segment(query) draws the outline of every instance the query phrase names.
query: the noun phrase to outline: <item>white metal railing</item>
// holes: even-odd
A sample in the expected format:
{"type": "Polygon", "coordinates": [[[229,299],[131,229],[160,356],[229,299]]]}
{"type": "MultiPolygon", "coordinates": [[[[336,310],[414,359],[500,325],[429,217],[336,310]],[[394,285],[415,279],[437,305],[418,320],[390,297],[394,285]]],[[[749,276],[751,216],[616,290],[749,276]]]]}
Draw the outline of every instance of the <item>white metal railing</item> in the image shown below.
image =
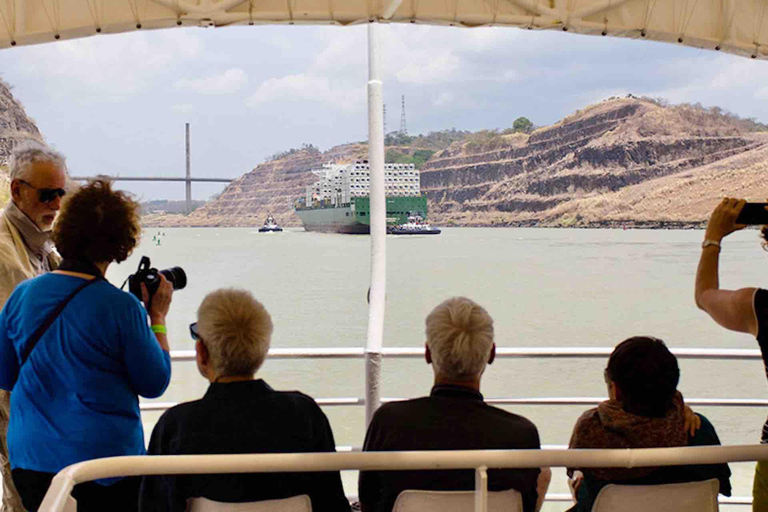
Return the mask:
{"type": "Polygon", "coordinates": [[[589,450],[490,450],[330,453],[218,455],[142,456],[105,458],[81,462],[65,468],[56,475],[39,510],[46,512],[63,512],[74,485],[98,479],[126,476],[169,474],[197,474],[336,471],[345,470],[404,470],[473,469],[477,472],[475,512],[487,511],[487,468],[588,467],[616,467],[631,468],[653,466],[704,464],[768,460],[768,445],[741,445],[673,448],[589,450]]]}

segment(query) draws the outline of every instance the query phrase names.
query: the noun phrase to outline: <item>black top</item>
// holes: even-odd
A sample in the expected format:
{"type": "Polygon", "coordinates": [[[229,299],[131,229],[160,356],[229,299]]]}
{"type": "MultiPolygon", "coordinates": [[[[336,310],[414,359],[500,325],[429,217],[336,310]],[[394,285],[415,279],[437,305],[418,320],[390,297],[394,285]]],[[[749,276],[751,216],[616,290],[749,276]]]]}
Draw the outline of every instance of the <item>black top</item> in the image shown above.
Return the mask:
{"type": "MultiPolygon", "coordinates": [[[[335,445],[332,432],[327,418],[312,398],[299,392],[276,392],[262,380],[228,383],[212,383],[203,399],[177,405],[164,413],[153,430],[148,451],[150,455],[269,453],[335,452],[335,445]]],[[[203,497],[220,502],[238,502],[280,499],[303,494],[310,495],[313,511],[350,511],[349,504],[344,494],[339,472],[322,473],[282,473],[162,476],[148,476],[143,479],[140,500],[140,511],[185,511],[187,497],[203,497]]]]}
{"type": "MultiPolygon", "coordinates": [[[[756,316],[758,328],[757,339],[761,352],[767,378],[768,376],[768,290],[762,289],[758,289],[755,294],[754,299],[754,308],[756,316]]],[[[761,443],[768,443],[768,419],[762,429],[761,443]]]]}
{"type": "MultiPolygon", "coordinates": [[[[439,385],[433,388],[430,396],[401,402],[385,404],[376,413],[368,429],[363,451],[454,450],[489,449],[540,449],[540,441],[535,425],[523,417],[486,404],[481,394],[465,387],[439,385]]],[[[428,471],[410,471],[360,472],[359,497],[364,512],[390,512],[398,495],[406,489],[431,490],[473,490],[475,485],[474,470],[432,470],[428,471]]],[[[540,469],[503,469],[489,470],[489,491],[499,491],[513,488],[522,493],[525,512],[534,512],[537,499],[537,481],[540,469]]]]}

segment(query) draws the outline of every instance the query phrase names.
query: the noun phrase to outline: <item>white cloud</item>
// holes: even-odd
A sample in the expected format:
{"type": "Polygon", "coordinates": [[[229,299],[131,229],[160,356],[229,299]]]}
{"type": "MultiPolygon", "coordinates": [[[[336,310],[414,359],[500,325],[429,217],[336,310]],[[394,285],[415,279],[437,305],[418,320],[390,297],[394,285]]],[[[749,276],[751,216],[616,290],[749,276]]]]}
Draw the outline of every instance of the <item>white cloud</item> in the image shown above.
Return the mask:
{"type": "Polygon", "coordinates": [[[361,108],[365,100],[364,88],[360,87],[351,87],[347,85],[332,84],[328,77],[300,73],[277,78],[271,78],[262,83],[257,89],[246,101],[247,106],[256,107],[265,102],[284,101],[306,101],[330,104],[337,108],[348,110],[353,110],[361,108]]]}
{"type": "Polygon", "coordinates": [[[208,95],[215,95],[232,94],[242,89],[248,83],[248,77],[245,71],[239,68],[231,68],[220,74],[196,79],[180,79],[175,82],[174,87],[180,90],[185,90],[208,95]]]}
{"type": "Polygon", "coordinates": [[[64,41],[53,44],[26,48],[24,62],[19,64],[19,70],[26,78],[33,79],[37,77],[44,80],[51,96],[59,98],[76,97],[86,100],[104,98],[122,102],[127,97],[156,86],[155,77],[166,72],[173,64],[182,65],[187,61],[198,57],[204,49],[200,39],[187,31],[179,30],[155,34],[139,33],[97,36],[83,39],[64,41]]]}
{"type": "Polygon", "coordinates": [[[433,100],[432,104],[437,107],[439,107],[452,104],[455,100],[455,96],[451,93],[447,92],[443,92],[433,100]]]}

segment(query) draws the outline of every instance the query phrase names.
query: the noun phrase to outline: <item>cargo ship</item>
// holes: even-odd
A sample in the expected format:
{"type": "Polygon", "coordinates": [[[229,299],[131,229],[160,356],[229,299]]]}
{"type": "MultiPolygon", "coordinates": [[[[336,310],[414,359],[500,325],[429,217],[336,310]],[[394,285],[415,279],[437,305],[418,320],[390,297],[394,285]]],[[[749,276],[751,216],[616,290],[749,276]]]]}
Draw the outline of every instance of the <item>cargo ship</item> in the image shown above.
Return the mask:
{"type": "MultiPolygon", "coordinates": [[[[305,196],[295,202],[295,210],[307,231],[352,234],[370,234],[370,167],[367,161],[359,161],[352,164],[327,164],[311,171],[320,179],[307,187],[305,196]]],[[[409,217],[417,216],[426,219],[427,215],[427,199],[421,194],[419,172],[413,164],[400,164],[390,163],[385,165],[386,216],[388,228],[398,226],[408,222],[409,217]]]]}

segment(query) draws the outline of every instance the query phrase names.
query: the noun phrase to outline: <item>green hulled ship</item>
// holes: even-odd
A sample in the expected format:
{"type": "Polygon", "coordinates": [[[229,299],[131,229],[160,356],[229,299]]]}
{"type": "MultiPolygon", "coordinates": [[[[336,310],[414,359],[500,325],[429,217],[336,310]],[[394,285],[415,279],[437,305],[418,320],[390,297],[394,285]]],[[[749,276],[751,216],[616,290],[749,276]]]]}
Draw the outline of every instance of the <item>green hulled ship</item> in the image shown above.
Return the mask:
{"type": "MultiPolygon", "coordinates": [[[[306,188],[306,196],[296,201],[295,210],[307,231],[353,234],[370,234],[370,174],[368,161],[345,165],[326,164],[322,168],[311,171],[321,179],[306,188]]],[[[420,193],[419,172],[412,164],[385,164],[386,218],[388,227],[407,224],[409,217],[417,216],[426,219],[427,213],[427,199],[420,193]]]]}

